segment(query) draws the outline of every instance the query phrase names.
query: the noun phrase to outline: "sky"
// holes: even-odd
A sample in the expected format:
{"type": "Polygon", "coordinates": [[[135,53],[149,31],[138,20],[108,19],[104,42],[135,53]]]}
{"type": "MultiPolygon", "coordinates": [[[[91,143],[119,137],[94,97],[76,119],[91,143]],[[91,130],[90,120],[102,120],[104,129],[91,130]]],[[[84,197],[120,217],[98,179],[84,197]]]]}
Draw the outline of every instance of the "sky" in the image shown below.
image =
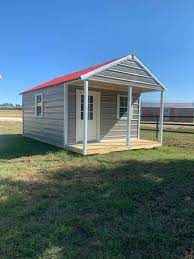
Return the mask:
{"type": "Polygon", "coordinates": [[[43,82],[68,73],[115,58],[132,53],[138,57],[168,89],[165,96],[166,100],[194,100],[194,17],[193,13],[194,7],[194,1],[168,0],[125,0],[121,1],[115,0],[84,0],[80,1],[54,0],[1,0],[0,5],[0,74],[4,77],[0,82],[0,103],[6,102],[21,103],[20,92],[43,82]]]}

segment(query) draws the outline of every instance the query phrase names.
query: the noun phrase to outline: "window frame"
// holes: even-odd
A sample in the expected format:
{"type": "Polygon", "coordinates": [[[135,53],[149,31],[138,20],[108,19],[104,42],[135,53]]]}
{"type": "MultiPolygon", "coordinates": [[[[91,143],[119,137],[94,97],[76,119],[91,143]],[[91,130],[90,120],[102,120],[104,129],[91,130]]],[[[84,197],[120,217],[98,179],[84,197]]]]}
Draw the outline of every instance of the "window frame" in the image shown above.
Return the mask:
{"type": "Polygon", "coordinates": [[[128,95],[122,95],[118,94],[117,97],[117,119],[120,120],[127,120],[127,116],[120,117],[120,97],[127,97],[128,99],[128,95]]]}
{"type": "MultiPolygon", "coordinates": [[[[93,95],[89,93],[88,96],[88,121],[93,121],[94,119],[94,95],[93,95]],[[89,108],[93,107],[92,108],[92,109],[89,108]],[[91,101],[92,98],[92,103],[91,101]],[[90,106],[91,105],[93,106],[90,106]]],[[[84,120],[84,94],[81,94],[81,100],[80,115],[81,121],[84,120]],[[82,106],[83,104],[83,108],[82,110],[82,106]]]]}
{"type": "Polygon", "coordinates": [[[44,113],[43,108],[43,93],[38,93],[40,94],[36,94],[35,97],[35,117],[42,118],[44,113]],[[39,116],[37,113],[37,107],[41,107],[41,113],[39,116]],[[37,101],[38,96],[41,96],[41,101],[38,105],[37,101]]]}
{"type": "Polygon", "coordinates": [[[166,108],[165,106],[164,110],[164,114],[169,114],[165,116],[170,116],[171,110],[172,109],[168,107],[166,108]]]}

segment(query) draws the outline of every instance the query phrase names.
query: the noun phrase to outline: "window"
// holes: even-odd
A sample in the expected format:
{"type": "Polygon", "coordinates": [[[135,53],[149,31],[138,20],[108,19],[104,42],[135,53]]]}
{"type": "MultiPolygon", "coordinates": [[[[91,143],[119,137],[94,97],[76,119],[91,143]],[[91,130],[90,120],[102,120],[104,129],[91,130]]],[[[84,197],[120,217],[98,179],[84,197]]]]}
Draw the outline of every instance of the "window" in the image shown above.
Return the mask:
{"type": "Polygon", "coordinates": [[[127,111],[128,101],[128,97],[126,96],[118,95],[117,100],[117,119],[124,118],[122,119],[126,119],[127,117],[127,111]]]}
{"type": "Polygon", "coordinates": [[[39,94],[35,96],[35,113],[36,117],[42,117],[43,115],[43,95],[41,94],[39,94]]]}
{"type": "Polygon", "coordinates": [[[170,116],[170,108],[164,108],[164,115],[166,116],[170,116]]]}
{"type": "MultiPolygon", "coordinates": [[[[88,120],[93,120],[93,105],[94,99],[93,101],[93,96],[90,96],[89,94],[88,99],[88,120]]],[[[84,95],[81,95],[81,120],[85,119],[84,118],[84,95]]]]}

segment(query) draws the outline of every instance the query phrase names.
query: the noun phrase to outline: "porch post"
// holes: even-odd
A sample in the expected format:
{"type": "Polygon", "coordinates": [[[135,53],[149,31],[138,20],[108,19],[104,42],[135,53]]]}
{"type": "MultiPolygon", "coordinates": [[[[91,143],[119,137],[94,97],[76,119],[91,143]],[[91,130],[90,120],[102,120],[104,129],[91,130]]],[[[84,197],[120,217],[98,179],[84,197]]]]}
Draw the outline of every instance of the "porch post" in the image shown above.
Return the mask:
{"type": "Polygon", "coordinates": [[[140,93],[139,100],[139,105],[138,109],[139,107],[138,112],[138,135],[137,136],[139,140],[140,138],[140,134],[141,120],[141,95],[140,93]]]}
{"type": "Polygon", "coordinates": [[[84,119],[83,136],[83,155],[87,155],[87,146],[88,130],[88,80],[84,80],[84,119]]]}
{"type": "Polygon", "coordinates": [[[164,106],[164,91],[161,91],[160,98],[160,120],[159,135],[159,141],[161,144],[162,146],[163,140],[163,122],[164,106]]]}
{"type": "Polygon", "coordinates": [[[131,117],[132,113],[132,87],[130,86],[128,86],[128,103],[127,108],[128,106],[127,113],[127,141],[128,149],[132,148],[131,147],[131,119],[132,115],[131,117]]]}

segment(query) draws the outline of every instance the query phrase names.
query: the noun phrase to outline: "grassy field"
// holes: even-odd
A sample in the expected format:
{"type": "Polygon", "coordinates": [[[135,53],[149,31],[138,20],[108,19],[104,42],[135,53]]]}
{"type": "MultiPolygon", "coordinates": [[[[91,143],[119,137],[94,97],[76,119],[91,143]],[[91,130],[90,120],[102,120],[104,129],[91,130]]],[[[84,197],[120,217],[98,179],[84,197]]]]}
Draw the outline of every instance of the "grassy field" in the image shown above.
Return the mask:
{"type": "Polygon", "coordinates": [[[22,110],[6,109],[0,109],[0,117],[11,117],[18,118],[22,118],[22,110]]]}
{"type": "Polygon", "coordinates": [[[114,153],[89,157],[84,157],[41,143],[23,137],[19,134],[21,125],[17,123],[5,123],[0,125],[0,253],[0,257],[5,258],[63,258],[88,257],[95,258],[99,257],[108,258],[192,258],[194,246],[194,135],[188,134],[164,133],[164,146],[154,150],[143,150],[114,153]]]}

